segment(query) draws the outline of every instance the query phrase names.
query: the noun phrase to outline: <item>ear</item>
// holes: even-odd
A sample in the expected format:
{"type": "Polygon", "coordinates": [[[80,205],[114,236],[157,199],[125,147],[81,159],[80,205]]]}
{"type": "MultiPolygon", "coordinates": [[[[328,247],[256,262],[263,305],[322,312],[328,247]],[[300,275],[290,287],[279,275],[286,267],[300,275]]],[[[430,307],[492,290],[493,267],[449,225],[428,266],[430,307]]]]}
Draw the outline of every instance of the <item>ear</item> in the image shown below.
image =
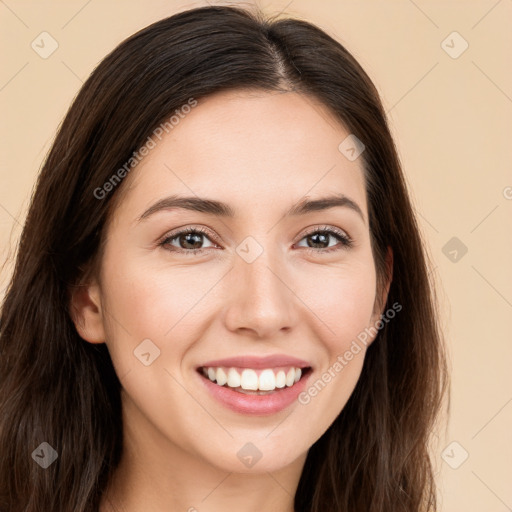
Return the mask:
{"type": "Polygon", "coordinates": [[[70,315],[78,333],[83,339],[91,343],[101,343],[105,342],[105,335],[103,319],[103,311],[101,302],[100,288],[95,278],[90,284],[80,284],[71,288],[70,293],[70,315]]]}
{"type": "Polygon", "coordinates": [[[386,280],[382,288],[380,296],[376,297],[373,313],[371,319],[371,327],[380,319],[382,314],[384,314],[384,308],[386,304],[393,276],[393,253],[392,248],[388,245],[386,256],[386,280]]]}
{"type": "Polygon", "coordinates": [[[388,246],[386,256],[386,276],[387,276],[385,284],[382,295],[380,298],[380,303],[382,311],[380,311],[380,315],[384,313],[383,309],[386,303],[390,288],[393,277],[393,252],[391,246],[388,246]]]}

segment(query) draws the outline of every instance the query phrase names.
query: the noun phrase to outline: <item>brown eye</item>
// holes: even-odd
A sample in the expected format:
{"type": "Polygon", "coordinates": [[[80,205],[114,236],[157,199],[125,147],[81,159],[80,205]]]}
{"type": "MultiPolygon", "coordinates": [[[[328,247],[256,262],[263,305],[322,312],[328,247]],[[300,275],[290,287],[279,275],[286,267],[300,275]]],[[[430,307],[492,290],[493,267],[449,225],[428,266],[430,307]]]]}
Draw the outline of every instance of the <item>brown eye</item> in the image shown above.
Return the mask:
{"type": "Polygon", "coordinates": [[[192,229],[188,228],[177,232],[172,233],[164,238],[159,244],[161,246],[167,249],[167,250],[179,252],[187,254],[195,254],[211,247],[203,247],[205,239],[211,242],[206,230],[196,228],[192,229]]]}
{"type": "Polygon", "coordinates": [[[340,230],[329,228],[321,228],[323,229],[318,229],[308,232],[301,240],[306,240],[307,242],[306,250],[319,253],[324,253],[352,247],[353,243],[349,236],[340,230]],[[330,245],[331,242],[337,240],[338,244],[330,245]]]}

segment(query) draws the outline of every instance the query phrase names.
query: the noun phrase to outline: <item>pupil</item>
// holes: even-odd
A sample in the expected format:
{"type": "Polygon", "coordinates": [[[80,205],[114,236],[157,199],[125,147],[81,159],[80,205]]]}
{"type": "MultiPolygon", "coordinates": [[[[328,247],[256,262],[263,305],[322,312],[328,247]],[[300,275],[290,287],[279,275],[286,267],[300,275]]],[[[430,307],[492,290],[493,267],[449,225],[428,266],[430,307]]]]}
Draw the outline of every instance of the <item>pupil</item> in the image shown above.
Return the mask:
{"type": "Polygon", "coordinates": [[[197,233],[189,233],[185,235],[182,235],[181,239],[187,244],[193,245],[191,246],[193,247],[185,247],[187,248],[191,248],[193,249],[200,248],[202,235],[197,233]],[[195,237],[195,243],[193,240],[195,237]]]}
{"type": "Polygon", "coordinates": [[[324,233],[315,233],[317,234],[310,235],[310,239],[316,239],[320,237],[321,237],[322,240],[320,242],[316,241],[313,242],[313,243],[315,247],[319,244],[328,244],[328,235],[324,233]]]}

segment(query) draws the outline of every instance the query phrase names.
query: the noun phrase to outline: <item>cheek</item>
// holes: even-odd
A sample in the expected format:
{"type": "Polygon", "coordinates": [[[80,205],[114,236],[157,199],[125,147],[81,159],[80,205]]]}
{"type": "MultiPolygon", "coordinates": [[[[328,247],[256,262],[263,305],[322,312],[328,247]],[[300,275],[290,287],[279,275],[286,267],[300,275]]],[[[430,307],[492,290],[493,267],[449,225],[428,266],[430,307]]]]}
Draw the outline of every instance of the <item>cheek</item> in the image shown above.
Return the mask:
{"type": "Polygon", "coordinates": [[[156,422],[162,430],[170,429],[178,436],[187,437],[183,427],[184,410],[188,421],[204,424],[204,412],[181,384],[180,366],[187,352],[200,335],[201,317],[201,300],[219,278],[195,272],[193,266],[167,271],[149,266],[136,259],[127,257],[116,258],[116,265],[109,265],[106,258],[104,277],[107,343],[115,369],[124,389],[129,414],[134,418],[144,417],[156,422]],[[181,410],[183,414],[176,414],[176,410],[181,410]]]}
{"type": "Polygon", "coordinates": [[[109,322],[115,330],[122,326],[135,337],[156,335],[160,338],[173,326],[177,317],[182,316],[187,307],[191,305],[194,287],[186,288],[187,274],[179,271],[174,272],[164,271],[151,263],[151,258],[149,254],[140,254],[135,250],[121,250],[122,245],[118,239],[112,238],[112,243],[104,258],[103,277],[107,309],[111,311],[117,322],[109,322]]]}
{"type": "Polygon", "coordinates": [[[335,268],[331,267],[321,268],[304,275],[298,293],[318,319],[318,324],[322,326],[322,333],[321,338],[325,347],[329,349],[330,357],[332,358],[345,351],[350,344],[370,323],[374,307],[376,288],[376,277],[372,258],[362,258],[335,268]]]}
{"type": "Polygon", "coordinates": [[[299,398],[299,402],[312,420],[303,425],[310,438],[318,438],[340,413],[349,399],[359,379],[363,366],[367,345],[358,338],[370,324],[374,306],[376,281],[373,260],[360,260],[355,264],[351,264],[334,270],[330,268],[324,272],[324,279],[319,271],[309,277],[307,286],[301,290],[304,295],[310,290],[305,300],[317,317],[319,327],[316,333],[326,357],[322,361],[322,365],[299,398]]]}
{"type": "Polygon", "coordinates": [[[142,341],[148,339],[152,341],[160,351],[157,365],[176,366],[176,361],[180,361],[192,342],[200,336],[201,325],[205,317],[205,306],[208,294],[225,272],[225,268],[215,272],[199,271],[196,265],[176,266],[172,269],[149,265],[144,260],[128,255],[116,257],[114,265],[111,259],[105,257],[104,288],[105,292],[104,303],[107,312],[105,320],[108,344],[113,359],[117,359],[117,364],[128,368],[135,363],[134,352],[142,341]]]}

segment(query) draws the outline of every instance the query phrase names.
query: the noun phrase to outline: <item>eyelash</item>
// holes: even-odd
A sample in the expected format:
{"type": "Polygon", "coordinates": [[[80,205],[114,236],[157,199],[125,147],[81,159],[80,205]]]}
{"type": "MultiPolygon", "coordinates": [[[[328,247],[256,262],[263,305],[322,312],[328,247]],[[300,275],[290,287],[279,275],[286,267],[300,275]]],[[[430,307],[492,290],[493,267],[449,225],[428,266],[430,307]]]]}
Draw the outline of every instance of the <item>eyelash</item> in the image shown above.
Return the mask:
{"type": "MultiPolygon", "coordinates": [[[[302,237],[299,242],[303,239],[314,234],[326,234],[331,235],[339,240],[342,243],[331,248],[319,249],[308,247],[302,249],[311,254],[324,254],[329,253],[343,249],[350,249],[353,245],[353,240],[346,234],[342,231],[328,226],[323,226],[319,228],[316,227],[307,231],[302,237]]],[[[210,232],[203,228],[189,228],[191,227],[172,233],[159,242],[158,246],[163,247],[169,251],[183,254],[190,256],[206,251],[210,248],[192,249],[186,250],[173,247],[169,245],[170,243],[181,235],[186,234],[201,234],[210,239],[210,232]]]]}

